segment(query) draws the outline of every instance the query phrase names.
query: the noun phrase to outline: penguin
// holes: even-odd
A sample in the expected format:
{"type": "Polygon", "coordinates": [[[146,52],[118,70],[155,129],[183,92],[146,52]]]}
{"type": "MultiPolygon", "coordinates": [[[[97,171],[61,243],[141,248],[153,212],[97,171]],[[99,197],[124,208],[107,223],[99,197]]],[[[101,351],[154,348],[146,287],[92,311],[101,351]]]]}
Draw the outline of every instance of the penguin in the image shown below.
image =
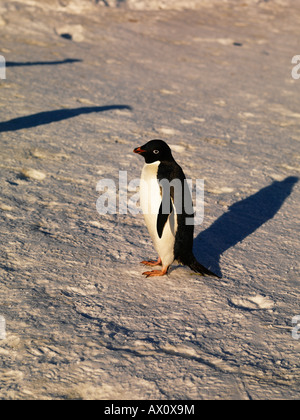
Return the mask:
{"type": "Polygon", "coordinates": [[[142,156],[145,160],[140,179],[140,204],[149,233],[157,253],[159,257],[157,261],[142,261],[141,263],[150,267],[161,266],[161,270],[147,271],[143,273],[146,277],[161,276],[167,274],[170,266],[176,260],[181,264],[190,267],[193,271],[205,276],[219,277],[199,263],[193,254],[194,218],[193,203],[184,172],[174,159],[170,148],[164,140],[154,139],[142,146],[135,148],[133,152],[142,156]]]}

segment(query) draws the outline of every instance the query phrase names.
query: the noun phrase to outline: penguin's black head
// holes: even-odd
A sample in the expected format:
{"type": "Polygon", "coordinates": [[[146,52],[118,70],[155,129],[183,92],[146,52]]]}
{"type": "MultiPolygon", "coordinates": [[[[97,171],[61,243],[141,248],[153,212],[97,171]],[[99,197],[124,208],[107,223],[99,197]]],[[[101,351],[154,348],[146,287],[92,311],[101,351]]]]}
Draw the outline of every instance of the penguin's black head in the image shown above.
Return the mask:
{"type": "Polygon", "coordinates": [[[133,150],[135,151],[132,152],[142,155],[145,159],[146,164],[152,163],[158,161],[174,161],[174,159],[172,155],[170,147],[162,140],[155,139],[150,141],[144,145],[133,150]]]}

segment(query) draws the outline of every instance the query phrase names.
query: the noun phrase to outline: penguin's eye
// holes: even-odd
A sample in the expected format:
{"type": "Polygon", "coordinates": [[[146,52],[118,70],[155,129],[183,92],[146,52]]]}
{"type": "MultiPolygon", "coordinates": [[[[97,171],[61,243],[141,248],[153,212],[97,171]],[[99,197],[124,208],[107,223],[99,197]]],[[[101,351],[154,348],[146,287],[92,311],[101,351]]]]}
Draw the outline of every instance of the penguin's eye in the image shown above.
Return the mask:
{"type": "Polygon", "coordinates": [[[155,154],[159,154],[159,150],[153,150],[154,155],[155,154]]]}

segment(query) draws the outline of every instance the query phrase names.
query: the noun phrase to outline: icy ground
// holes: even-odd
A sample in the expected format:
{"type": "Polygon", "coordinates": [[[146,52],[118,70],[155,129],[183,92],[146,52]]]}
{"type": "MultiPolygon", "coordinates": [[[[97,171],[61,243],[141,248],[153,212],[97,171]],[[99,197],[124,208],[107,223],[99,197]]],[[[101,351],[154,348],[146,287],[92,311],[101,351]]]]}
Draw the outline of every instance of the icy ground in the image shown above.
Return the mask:
{"type": "Polygon", "coordinates": [[[270,1],[251,6],[228,6],[187,11],[137,12],[96,7],[83,13],[44,10],[28,0],[26,8],[13,0],[1,4],[0,53],[7,59],[7,79],[0,82],[1,194],[0,314],[6,318],[6,339],[0,341],[0,398],[7,399],[292,399],[300,397],[299,341],[292,337],[292,318],[299,314],[299,267],[300,81],[291,78],[291,58],[299,53],[300,7],[286,8],[270,1]],[[174,156],[190,179],[205,179],[205,216],[203,225],[195,228],[195,252],[200,262],[223,275],[223,280],[194,276],[187,268],[174,266],[167,277],[144,279],[140,260],[156,257],[141,216],[125,215],[98,215],[96,183],[103,178],[118,180],[119,170],[128,171],[128,180],[140,177],[142,159],[132,153],[132,149],[158,136],[174,147],[174,156]]]}

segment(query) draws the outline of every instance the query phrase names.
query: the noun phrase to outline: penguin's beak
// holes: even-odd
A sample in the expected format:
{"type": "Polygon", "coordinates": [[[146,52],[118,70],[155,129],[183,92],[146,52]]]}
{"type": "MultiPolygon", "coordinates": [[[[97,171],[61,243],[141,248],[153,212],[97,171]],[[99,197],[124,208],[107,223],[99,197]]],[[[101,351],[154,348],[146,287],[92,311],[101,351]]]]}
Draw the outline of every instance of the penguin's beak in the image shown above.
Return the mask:
{"type": "Polygon", "coordinates": [[[133,150],[134,153],[141,154],[146,152],[146,150],[144,150],[140,147],[136,148],[133,150]]]}

